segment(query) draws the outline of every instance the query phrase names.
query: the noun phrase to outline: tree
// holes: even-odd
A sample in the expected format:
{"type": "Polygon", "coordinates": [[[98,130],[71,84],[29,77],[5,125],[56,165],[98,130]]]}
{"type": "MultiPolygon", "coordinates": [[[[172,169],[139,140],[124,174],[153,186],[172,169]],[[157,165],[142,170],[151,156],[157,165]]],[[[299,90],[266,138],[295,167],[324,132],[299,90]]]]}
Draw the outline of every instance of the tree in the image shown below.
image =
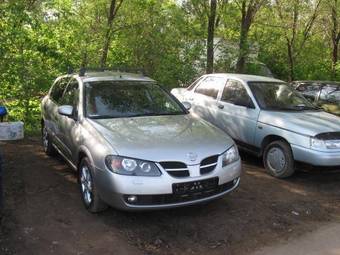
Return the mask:
{"type": "Polygon", "coordinates": [[[102,49],[102,55],[100,61],[100,63],[101,67],[105,67],[107,59],[109,49],[112,38],[113,32],[113,23],[118,11],[120,8],[124,0],[119,0],[121,1],[115,0],[111,0],[110,6],[108,11],[107,22],[107,26],[104,38],[104,41],[102,49]]]}
{"type": "Polygon", "coordinates": [[[338,12],[340,8],[339,4],[340,2],[337,0],[330,0],[328,3],[331,13],[330,17],[331,21],[330,31],[332,44],[332,60],[331,77],[332,79],[336,79],[337,75],[337,68],[339,50],[340,34],[340,29],[338,17],[338,12]]]}
{"type": "Polygon", "coordinates": [[[248,37],[249,31],[254,21],[256,15],[260,8],[265,4],[266,0],[237,0],[236,3],[238,6],[241,12],[240,36],[239,39],[239,54],[237,62],[236,71],[239,73],[243,73],[245,70],[246,59],[248,54],[249,47],[248,42],[248,37]]]}
{"type": "Polygon", "coordinates": [[[210,11],[208,15],[208,27],[207,46],[207,62],[206,73],[212,73],[214,70],[214,39],[215,27],[216,17],[217,1],[215,0],[211,0],[210,3],[210,11]]]}
{"type": "Polygon", "coordinates": [[[212,0],[208,1],[196,0],[188,0],[183,2],[183,8],[187,13],[190,18],[191,23],[194,25],[199,24],[200,28],[200,33],[201,37],[196,39],[199,40],[205,39],[206,51],[206,58],[205,69],[206,73],[212,73],[214,70],[214,66],[215,62],[214,57],[214,40],[216,31],[219,26],[222,16],[225,15],[225,8],[228,3],[228,0],[212,0]]]}
{"type": "Polygon", "coordinates": [[[288,1],[282,0],[275,0],[275,9],[277,10],[278,16],[280,23],[285,25],[282,28],[285,37],[286,43],[287,54],[289,67],[289,71],[288,80],[291,81],[295,79],[295,66],[297,57],[298,57],[311,35],[313,26],[318,15],[318,11],[322,0],[316,0],[316,1],[313,7],[313,1],[303,2],[299,0],[288,1]],[[311,10],[306,13],[307,10],[311,10]]]}

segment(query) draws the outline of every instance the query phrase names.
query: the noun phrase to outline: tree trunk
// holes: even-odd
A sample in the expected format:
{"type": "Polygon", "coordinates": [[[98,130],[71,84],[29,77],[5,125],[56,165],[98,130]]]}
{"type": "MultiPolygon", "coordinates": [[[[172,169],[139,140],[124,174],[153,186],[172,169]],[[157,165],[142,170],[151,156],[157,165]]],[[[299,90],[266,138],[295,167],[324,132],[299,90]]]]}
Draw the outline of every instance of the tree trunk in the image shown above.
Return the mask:
{"type": "Polygon", "coordinates": [[[292,44],[287,38],[287,48],[288,58],[289,68],[288,81],[290,82],[294,80],[295,72],[294,74],[295,62],[293,49],[292,44]]]}
{"type": "Polygon", "coordinates": [[[239,45],[239,55],[236,68],[237,73],[243,73],[247,70],[245,70],[246,64],[246,60],[248,53],[248,48],[249,50],[248,43],[248,36],[249,28],[248,28],[243,25],[242,25],[241,29],[239,45]]]}
{"type": "Polygon", "coordinates": [[[337,76],[337,70],[336,70],[338,59],[339,42],[337,41],[333,41],[333,45],[332,60],[332,79],[335,80],[337,76]]]}
{"type": "Polygon", "coordinates": [[[113,30],[113,22],[116,15],[123,1],[124,0],[120,0],[119,2],[116,0],[111,0],[110,7],[108,15],[107,26],[106,32],[104,37],[104,41],[102,49],[102,55],[100,61],[100,65],[102,68],[105,67],[107,60],[109,50],[111,42],[113,30]]]}
{"type": "Polygon", "coordinates": [[[332,21],[333,25],[332,30],[332,68],[331,78],[334,80],[335,80],[337,76],[337,72],[336,68],[338,60],[338,54],[339,46],[340,34],[338,30],[338,26],[337,9],[338,0],[333,0],[332,10],[332,21]]]}
{"type": "Polygon", "coordinates": [[[100,63],[101,68],[104,68],[106,65],[108,53],[111,40],[111,28],[108,28],[106,34],[104,38],[104,42],[102,50],[102,54],[101,58],[100,63]]]}
{"type": "Polygon", "coordinates": [[[210,5],[210,12],[208,25],[208,29],[207,48],[207,60],[206,73],[213,73],[214,69],[214,41],[215,23],[216,17],[217,1],[215,0],[211,0],[210,5]]]}
{"type": "Polygon", "coordinates": [[[241,5],[241,12],[242,16],[240,28],[239,54],[236,67],[236,71],[239,73],[244,73],[246,68],[247,57],[249,52],[248,37],[249,31],[254,19],[256,14],[264,3],[264,1],[262,0],[256,0],[258,1],[253,0],[249,2],[246,0],[242,0],[241,5]]]}

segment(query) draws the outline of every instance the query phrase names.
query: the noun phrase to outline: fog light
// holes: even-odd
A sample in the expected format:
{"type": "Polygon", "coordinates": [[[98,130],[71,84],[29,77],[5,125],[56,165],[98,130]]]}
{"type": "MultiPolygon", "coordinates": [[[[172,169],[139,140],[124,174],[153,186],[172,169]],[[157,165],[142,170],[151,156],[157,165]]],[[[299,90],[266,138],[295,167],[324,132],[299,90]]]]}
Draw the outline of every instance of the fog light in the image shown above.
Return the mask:
{"type": "Polygon", "coordinates": [[[235,179],[233,180],[233,184],[236,185],[239,179],[238,177],[237,179],[235,179]]]}
{"type": "Polygon", "coordinates": [[[127,197],[127,201],[130,203],[134,203],[137,202],[137,196],[133,195],[127,197]]]}

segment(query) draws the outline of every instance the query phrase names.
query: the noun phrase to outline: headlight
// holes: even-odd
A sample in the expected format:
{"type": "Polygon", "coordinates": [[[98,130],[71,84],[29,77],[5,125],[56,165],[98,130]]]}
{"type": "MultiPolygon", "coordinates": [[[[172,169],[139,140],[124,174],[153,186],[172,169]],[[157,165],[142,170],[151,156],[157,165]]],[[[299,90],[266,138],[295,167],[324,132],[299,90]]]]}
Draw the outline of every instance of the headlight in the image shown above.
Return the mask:
{"type": "Polygon", "coordinates": [[[227,150],[223,155],[222,153],[222,165],[223,167],[236,161],[239,160],[239,154],[237,149],[235,145],[232,146],[232,147],[227,150]]]}
{"type": "Polygon", "coordinates": [[[326,149],[326,148],[325,144],[323,140],[320,140],[316,138],[311,138],[310,141],[310,147],[313,149],[326,149]]]}
{"type": "Polygon", "coordinates": [[[135,159],[122,157],[118,156],[110,155],[106,157],[105,161],[106,165],[112,172],[123,175],[140,176],[159,176],[162,174],[161,173],[157,166],[153,163],[152,162],[135,159]]]}
{"type": "Polygon", "coordinates": [[[310,144],[312,149],[340,149],[340,140],[322,140],[314,138],[311,138],[310,144]]]}

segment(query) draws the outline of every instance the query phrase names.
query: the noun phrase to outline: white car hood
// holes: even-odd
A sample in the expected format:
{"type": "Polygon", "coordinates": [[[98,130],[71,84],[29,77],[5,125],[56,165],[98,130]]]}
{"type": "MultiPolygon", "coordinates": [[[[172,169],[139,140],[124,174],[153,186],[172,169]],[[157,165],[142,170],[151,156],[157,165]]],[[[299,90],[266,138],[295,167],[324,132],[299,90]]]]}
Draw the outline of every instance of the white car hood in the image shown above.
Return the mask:
{"type": "Polygon", "coordinates": [[[336,132],[340,132],[340,118],[331,114],[321,111],[312,111],[290,112],[268,111],[261,111],[259,118],[259,122],[270,125],[278,127],[297,133],[309,136],[314,136],[321,133],[336,132]]]}
{"type": "Polygon", "coordinates": [[[231,138],[221,130],[191,114],[186,115],[166,116],[138,117],[97,120],[89,120],[92,124],[106,139],[120,155],[130,157],[158,162],[165,161],[178,161],[183,162],[189,165],[199,164],[201,160],[207,157],[223,153],[234,144],[231,138]],[[193,161],[189,159],[188,153],[193,153],[197,155],[197,160],[193,161]]]}

